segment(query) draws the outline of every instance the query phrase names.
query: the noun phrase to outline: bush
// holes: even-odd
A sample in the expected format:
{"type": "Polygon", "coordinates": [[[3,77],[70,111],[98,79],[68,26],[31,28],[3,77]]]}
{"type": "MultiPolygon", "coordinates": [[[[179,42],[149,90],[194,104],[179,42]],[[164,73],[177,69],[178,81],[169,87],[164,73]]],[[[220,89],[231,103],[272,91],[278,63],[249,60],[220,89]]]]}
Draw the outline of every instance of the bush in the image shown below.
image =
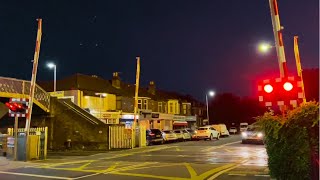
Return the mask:
{"type": "Polygon", "coordinates": [[[261,126],[265,133],[265,139],[266,149],[269,157],[268,162],[271,177],[282,180],[293,179],[301,180],[308,179],[319,179],[315,175],[319,174],[319,165],[314,161],[318,160],[317,156],[319,151],[319,104],[314,102],[309,102],[293,110],[287,112],[286,116],[276,116],[271,113],[266,113],[262,116],[257,117],[257,124],[261,126]]]}

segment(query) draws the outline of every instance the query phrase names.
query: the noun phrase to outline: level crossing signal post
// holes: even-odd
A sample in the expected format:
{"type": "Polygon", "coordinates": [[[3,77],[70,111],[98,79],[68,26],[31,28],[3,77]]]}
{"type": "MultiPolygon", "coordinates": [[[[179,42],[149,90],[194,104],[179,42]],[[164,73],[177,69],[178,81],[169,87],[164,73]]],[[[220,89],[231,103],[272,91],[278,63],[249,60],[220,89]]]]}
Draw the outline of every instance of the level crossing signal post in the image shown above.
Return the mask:
{"type": "Polygon", "coordinates": [[[15,118],[14,127],[14,160],[18,160],[17,156],[18,148],[18,124],[19,117],[26,117],[28,113],[28,108],[29,106],[28,99],[20,98],[11,98],[9,102],[5,103],[9,110],[9,116],[15,118]]]}

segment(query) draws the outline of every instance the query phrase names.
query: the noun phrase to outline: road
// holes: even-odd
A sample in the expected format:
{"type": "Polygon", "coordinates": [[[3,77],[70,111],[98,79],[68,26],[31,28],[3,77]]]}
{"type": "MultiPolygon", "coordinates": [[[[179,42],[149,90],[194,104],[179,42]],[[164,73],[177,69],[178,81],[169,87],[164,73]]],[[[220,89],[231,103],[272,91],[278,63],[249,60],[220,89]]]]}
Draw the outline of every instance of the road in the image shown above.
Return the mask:
{"type": "Polygon", "coordinates": [[[95,180],[106,179],[129,180],[156,179],[181,180],[193,179],[196,180],[206,179],[231,180],[254,179],[271,179],[268,175],[267,160],[266,150],[263,145],[247,145],[241,144],[239,134],[218,140],[208,141],[193,141],[151,146],[143,148],[138,148],[130,150],[116,151],[85,156],[69,157],[71,156],[50,157],[46,160],[42,161],[24,162],[19,162],[18,165],[10,165],[0,165],[0,180],[23,179],[29,180],[48,179],[72,179],[95,180]]]}

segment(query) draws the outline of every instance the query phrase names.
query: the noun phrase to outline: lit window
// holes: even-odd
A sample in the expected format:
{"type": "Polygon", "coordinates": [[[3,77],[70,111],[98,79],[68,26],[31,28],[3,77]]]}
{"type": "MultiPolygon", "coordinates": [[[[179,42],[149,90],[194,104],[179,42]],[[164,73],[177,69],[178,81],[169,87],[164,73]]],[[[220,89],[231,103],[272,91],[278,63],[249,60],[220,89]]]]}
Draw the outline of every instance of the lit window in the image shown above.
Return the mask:
{"type": "Polygon", "coordinates": [[[162,112],[162,102],[158,102],[158,112],[162,112]]]}
{"type": "Polygon", "coordinates": [[[143,105],[144,108],[142,109],[148,109],[148,103],[147,99],[145,99],[143,105]]]}
{"type": "Polygon", "coordinates": [[[169,113],[173,113],[173,103],[169,103],[169,113]]]}
{"type": "Polygon", "coordinates": [[[140,99],[138,99],[138,109],[142,109],[142,100],[140,99]]]}
{"type": "Polygon", "coordinates": [[[187,105],[185,104],[183,104],[183,114],[187,114],[187,105]]]}

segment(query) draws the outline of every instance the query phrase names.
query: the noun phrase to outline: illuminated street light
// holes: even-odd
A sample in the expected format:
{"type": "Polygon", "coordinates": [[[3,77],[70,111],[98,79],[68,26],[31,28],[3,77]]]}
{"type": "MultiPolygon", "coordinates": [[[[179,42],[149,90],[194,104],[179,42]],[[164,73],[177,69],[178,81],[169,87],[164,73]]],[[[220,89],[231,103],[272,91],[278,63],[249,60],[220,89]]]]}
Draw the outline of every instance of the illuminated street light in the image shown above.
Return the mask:
{"type": "Polygon", "coordinates": [[[208,100],[208,94],[211,98],[212,97],[216,94],[215,93],[214,91],[208,91],[210,92],[206,93],[206,98],[207,112],[207,117],[209,122],[209,113],[208,100]]]}
{"type": "Polygon", "coordinates": [[[48,62],[47,67],[51,69],[53,68],[54,70],[54,92],[56,92],[56,65],[53,63],[49,63],[48,62]]]}
{"type": "Polygon", "coordinates": [[[258,51],[262,53],[267,53],[270,49],[274,47],[274,46],[269,45],[271,44],[265,43],[260,43],[258,46],[258,51]]]}

